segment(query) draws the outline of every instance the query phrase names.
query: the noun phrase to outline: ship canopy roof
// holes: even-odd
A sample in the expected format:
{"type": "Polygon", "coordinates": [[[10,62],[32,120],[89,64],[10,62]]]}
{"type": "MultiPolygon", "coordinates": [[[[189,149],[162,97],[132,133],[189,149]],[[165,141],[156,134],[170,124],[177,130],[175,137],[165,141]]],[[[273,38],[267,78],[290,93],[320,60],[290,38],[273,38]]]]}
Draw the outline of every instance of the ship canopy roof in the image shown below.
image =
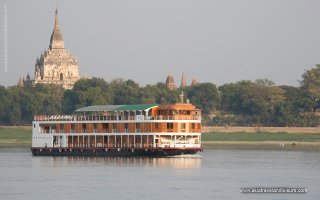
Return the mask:
{"type": "Polygon", "coordinates": [[[150,110],[150,109],[158,106],[158,104],[134,104],[130,105],[98,105],[85,107],[77,109],[75,112],[99,112],[116,111],[146,111],[150,110]]]}

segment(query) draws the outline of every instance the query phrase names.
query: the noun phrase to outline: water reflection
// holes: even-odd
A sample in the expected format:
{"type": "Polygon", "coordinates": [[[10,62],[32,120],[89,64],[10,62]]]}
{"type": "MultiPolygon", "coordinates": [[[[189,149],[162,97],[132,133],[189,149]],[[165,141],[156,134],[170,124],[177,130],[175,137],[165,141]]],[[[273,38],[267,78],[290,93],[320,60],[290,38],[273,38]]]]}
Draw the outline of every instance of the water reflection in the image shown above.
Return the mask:
{"type": "Polygon", "coordinates": [[[160,158],[138,157],[33,157],[33,166],[59,167],[66,167],[70,166],[77,167],[92,167],[96,166],[97,167],[105,166],[128,167],[145,167],[143,166],[152,167],[165,167],[179,169],[190,169],[201,168],[202,157],[198,155],[183,155],[185,156],[170,157],[160,158]]]}

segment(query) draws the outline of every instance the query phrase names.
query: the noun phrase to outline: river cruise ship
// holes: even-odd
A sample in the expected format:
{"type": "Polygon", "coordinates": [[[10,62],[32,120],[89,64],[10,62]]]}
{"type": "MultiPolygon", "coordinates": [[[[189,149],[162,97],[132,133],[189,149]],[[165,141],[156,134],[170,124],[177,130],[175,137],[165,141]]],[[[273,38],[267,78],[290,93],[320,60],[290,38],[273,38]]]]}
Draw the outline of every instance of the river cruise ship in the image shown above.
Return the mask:
{"type": "Polygon", "coordinates": [[[167,105],[148,104],[128,105],[110,105],[92,106],[81,108],[75,111],[73,115],[38,115],[34,116],[32,135],[32,146],[31,150],[34,156],[153,156],[157,157],[187,154],[194,154],[202,150],[201,145],[201,110],[196,109],[194,105],[187,103],[178,103],[167,105]]]}

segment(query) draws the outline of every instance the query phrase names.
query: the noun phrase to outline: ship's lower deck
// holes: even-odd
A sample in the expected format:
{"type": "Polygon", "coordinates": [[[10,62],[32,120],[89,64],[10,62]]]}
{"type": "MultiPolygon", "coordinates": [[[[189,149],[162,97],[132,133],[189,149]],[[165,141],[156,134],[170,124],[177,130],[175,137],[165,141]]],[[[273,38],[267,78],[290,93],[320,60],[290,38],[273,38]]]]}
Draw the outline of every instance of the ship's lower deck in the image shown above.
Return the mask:
{"type": "Polygon", "coordinates": [[[144,148],[31,148],[32,154],[36,156],[90,156],[113,157],[119,157],[117,156],[126,157],[144,156],[149,157],[161,157],[174,156],[188,154],[194,154],[202,150],[202,148],[150,148],[152,149],[144,148]]]}

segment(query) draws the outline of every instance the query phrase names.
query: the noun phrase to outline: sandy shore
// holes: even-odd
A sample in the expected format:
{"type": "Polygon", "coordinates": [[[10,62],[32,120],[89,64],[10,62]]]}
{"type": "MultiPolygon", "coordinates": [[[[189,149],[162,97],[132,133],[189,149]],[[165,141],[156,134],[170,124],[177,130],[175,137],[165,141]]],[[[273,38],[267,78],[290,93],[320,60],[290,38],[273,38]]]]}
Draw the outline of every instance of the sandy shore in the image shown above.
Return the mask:
{"type": "Polygon", "coordinates": [[[278,133],[283,132],[295,134],[304,133],[320,133],[320,127],[246,127],[228,126],[224,127],[220,126],[203,126],[201,131],[203,132],[201,133],[214,132],[227,132],[225,133],[232,132],[239,132],[237,133],[246,132],[250,133],[253,132],[261,132],[278,133]]]}
{"type": "Polygon", "coordinates": [[[302,142],[296,141],[298,142],[292,141],[258,141],[260,142],[254,141],[206,141],[202,141],[202,145],[204,149],[271,149],[275,150],[279,149],[290,150],[320,150],[320,142],[302,142]]]}
{"type": "Polygon", "coordinates": [[[26,130],[30,130],[31,132],[32,128],[32,125],[26,125],[24,126],[0,126],[0,129],[17,129],[26,130]]]}

